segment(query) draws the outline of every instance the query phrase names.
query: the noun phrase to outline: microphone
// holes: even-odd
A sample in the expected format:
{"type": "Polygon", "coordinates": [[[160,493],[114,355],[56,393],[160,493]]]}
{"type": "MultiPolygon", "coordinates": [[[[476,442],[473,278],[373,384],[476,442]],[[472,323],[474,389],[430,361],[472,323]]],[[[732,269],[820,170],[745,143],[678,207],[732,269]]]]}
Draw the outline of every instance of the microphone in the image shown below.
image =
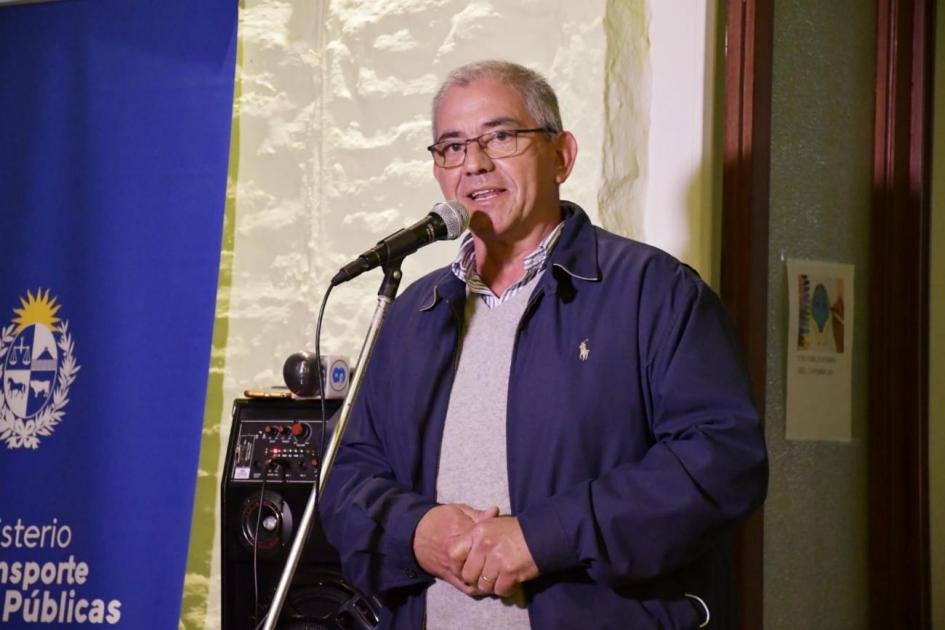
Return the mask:
{"type": "Polygon", "coordinates": [[[420,248],[438,240],[454,240],[468,227],[469,217],[467,209],[460,201],[438,202],[426,217],[406,228],[399,230],[383,239],[376,245],[362,254],[355,260],[343,267],[331,280],[331,285],[336,286],[354,278],[367,271],[411,254],[420,248]]]}

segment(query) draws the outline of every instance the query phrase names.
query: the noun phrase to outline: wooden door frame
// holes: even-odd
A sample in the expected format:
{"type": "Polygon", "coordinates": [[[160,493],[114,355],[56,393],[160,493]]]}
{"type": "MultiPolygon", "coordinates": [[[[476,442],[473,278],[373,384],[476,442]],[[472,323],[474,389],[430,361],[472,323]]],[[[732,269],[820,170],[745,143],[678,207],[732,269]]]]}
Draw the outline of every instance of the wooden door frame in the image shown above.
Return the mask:
{"type": "MultiPolygon", "coordinates": [[[[869,341],[870,406],[869,419],[869,609],[870,628],[931,628],[929,547],[928,426],[929,266],[931,111],[935,0],[877,0],[876,67],[869,341]]],[[[757,406],[765,409],[767,308],[768,242],[773,16],[772,0],[726,0],[725,109],[721,280],[720,291],[741,336],[757,406]]],[[[735,561],[741,628],[763,628],[763,510],[759,510],[735,534],[735,561]]]]}
{"type": "Polygon", "coordinates": [[[931,628],[928,456],[929,318],[929,272],[931,113],[934,18],[934,0],[877,0],[877,38],[870,297],[869,539],[869,586],[870,628],[931,628]]]}
{"type": "MultiPolygon", "coordinates": [[[[773,7],[770,0],[726,0],[726,31],[723,163],[723,198],[720,279],[720,294],[739,333],[752,383],[754,402],[761,413],[765,410],[767,317],[768,242],[771,106],[771,77],[773,38],[773,7]]],[[[738,593],[739,624],[742,629],[760,630],[763,626],[763,550],[764,512],[762,506],[735,531],[733,556],[738,593]]]]}

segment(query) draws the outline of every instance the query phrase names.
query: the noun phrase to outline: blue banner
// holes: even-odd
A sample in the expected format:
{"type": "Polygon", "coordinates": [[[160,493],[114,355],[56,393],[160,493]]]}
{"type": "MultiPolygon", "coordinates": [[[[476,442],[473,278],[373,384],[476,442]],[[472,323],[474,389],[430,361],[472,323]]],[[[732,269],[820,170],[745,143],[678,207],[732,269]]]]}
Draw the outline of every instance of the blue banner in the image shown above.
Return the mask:
{"type": "Polygon", "coordinates": [[[0,624],[3,628],[108,625],[138,629],[177,627],[186,559],[208,371],[225,196],[236,43],[237,3],[229,0],[174,1],[70,0],[0,8],[0,624]]]}

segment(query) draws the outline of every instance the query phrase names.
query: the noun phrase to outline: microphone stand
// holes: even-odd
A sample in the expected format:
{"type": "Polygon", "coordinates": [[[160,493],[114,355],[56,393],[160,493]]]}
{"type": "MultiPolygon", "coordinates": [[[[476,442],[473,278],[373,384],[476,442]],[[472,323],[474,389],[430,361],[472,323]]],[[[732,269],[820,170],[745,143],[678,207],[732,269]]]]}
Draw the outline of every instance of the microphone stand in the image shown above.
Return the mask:
{"type": "MultiPolygon", "coordinates": [[[[320,475],[308,498],[304,512],[278,584],[274,597],[266,616],[265,630],[275,630],[291,582],[294,576],[304,545],[308,538],[314,520],[317,498],[324,488],[330,470],[338,450],[367,367],[372,355],[382,323],[397,293],[402,276],[401,267],[403,256],[387,263],[382,267],[385,274],[378,293],[377,305],[358,358],[356,369],[350,381],[348,391],[343,402],[337,423],[325,452],[321,457],[320,475]]],[[[325,382],[322,376],[319,372],[319,383],[325,382]]]]}

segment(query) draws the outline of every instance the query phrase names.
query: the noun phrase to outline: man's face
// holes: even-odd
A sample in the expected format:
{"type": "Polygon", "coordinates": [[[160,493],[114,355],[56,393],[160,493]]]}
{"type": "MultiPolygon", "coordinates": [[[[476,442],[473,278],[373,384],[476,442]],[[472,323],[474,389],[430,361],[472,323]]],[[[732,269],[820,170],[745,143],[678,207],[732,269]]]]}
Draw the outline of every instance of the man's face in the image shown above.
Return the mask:
{"type": "MultiPolygon", "coordinates": [[[[562,133],[550,139],[544,133],[530,133],[518,136],[519,150],[516,155],[500,158],[489,158],[475,142],[468,144],[465,163],[452,169],[434,165],[434,174],[446,199],[457,199],[466,205],[470,213],[470,231],[485,242],[500,242],[508,245],[543,237],[561,218],[557,186],[568,177],[577,146],[569,133],[562,133]]],[[[513,88],[488,77],[481,77],[465,87],[455,86],[445,94],[435,114],[436,140],[473,138],[485,133],[502,129],[534,129],[540,125],[528,111],[520,94],[513,88]]]]}

